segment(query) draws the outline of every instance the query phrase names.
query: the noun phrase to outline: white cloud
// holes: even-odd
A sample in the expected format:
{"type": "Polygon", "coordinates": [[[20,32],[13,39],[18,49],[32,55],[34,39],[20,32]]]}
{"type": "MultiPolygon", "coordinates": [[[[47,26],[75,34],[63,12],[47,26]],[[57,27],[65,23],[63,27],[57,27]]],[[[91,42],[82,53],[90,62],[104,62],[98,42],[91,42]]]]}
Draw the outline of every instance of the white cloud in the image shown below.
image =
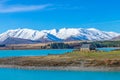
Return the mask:
{"type": "Polygon", "coordinates": [[[31,5],[25,6],[27,5],[15,6],[8,6],[6,7],[2,5],[1,7],[0,5],[0,13],[4,13],[17,12],[30,11],[38,10],[42,10],[47,8],[51,6],[51,4],[45,4],[43,5],[31,5]]]}
{"type": "Polygon", "coordinates": [[[50,7],[51,5],[52,7],[52,4],[48,4],[36,5],[19,5],[13,4],[9,5],[5,4],[9,1],[12,1],[10,0],[0,0],[0,13],[8,13],[17,12],[21,12],[25,11],[23,12],[28,11],[41,10],[43,10],[50,7]]]}

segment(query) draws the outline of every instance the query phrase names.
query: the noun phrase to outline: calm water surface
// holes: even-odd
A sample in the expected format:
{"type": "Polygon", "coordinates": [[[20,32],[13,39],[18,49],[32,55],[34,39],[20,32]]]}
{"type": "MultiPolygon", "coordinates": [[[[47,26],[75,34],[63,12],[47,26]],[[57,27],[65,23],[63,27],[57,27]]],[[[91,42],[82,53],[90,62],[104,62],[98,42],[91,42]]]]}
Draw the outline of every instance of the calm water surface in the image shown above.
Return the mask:
{"type": "Polygon", "coordinates": [[[97,48],[97,50],[109,52],[115,50],[120,48],[97,48]]]}
{"type": "Polygon", "coordinates": [[[81,71],[83,72],[79,71],[55,71],[39,70],[27,70],[13,69],[1,68],[0,71],[0,80],[120,80],[120,72],[87,72],[85,71],[86,72],[81,71]]]}
{"type": "Polygon", "coordinates": [[[19,56],[17,57],[22,56],[45,56],[51,54],[63,54],[67,52],[71,52],[74,50],[72,49],[61,49],[57,50],[0,50],[0,57],[8,57],[19,56]]]}

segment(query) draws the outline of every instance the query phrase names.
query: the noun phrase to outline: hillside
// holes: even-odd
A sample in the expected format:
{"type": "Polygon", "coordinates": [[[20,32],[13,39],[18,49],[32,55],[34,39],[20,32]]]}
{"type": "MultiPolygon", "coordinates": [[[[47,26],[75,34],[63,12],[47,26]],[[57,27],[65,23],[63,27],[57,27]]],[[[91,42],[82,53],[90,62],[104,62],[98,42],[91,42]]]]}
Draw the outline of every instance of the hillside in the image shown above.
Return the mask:
{"type": "Polygon", "coordinates": [[[115,37],[111,40],[117,40],[115,41],[120,40],[120,36],[116,36],[118,37],[115,37]]]}
{"type": "Polygon", "coordinates": [[[30,40],[17,38],[8,37],[7,39],[2,42],[2,44],[9,44],[7,45],[12,44],[30,44],[41,43],[39,42],[30,40]]]}

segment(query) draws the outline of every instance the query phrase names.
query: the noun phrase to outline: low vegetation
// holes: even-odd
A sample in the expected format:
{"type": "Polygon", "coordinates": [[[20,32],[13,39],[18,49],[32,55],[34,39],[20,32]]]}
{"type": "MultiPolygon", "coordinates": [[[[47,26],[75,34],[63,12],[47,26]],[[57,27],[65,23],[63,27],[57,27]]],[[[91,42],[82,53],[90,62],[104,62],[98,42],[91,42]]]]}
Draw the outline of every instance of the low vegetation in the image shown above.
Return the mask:
{"type": "Polygon", "coordinates": [[[53,43],[46,46],[50,46],[51,49],[69,49],[74,47],[68,44],[60,43],[53,43]]]}
{"type": "Polygon", "coordinates": [[[74,51],[74,52],[66,54],[64,55],[71,57],[75,59],[97,59],[95,60],[99,59],[97,60],[111,59],[120,59],[120,51],[114,51],[108,52],[100,51],[96,51],[84,52],[78,51],[74,51]]]}
{"type": "Polygon", "coordinates": [[[27,57],[22,57],[6,58],[1,58],[0,61],[0,65],[10,65],[25,66],[35,66],[39,67],[43,66],[41,67],[46,66],[82,66],[87,67],[91,66],[89,67],[93,66],[91,67],[96,66],[94,67],[98,66],[113,67],[120,67],[120,51],[103,52],[99,51],[95,52],[97,51],[86,52],[76,51],[72,51],[74,52],[64,54],[62,55],[55,55],[43,56],[39,57],[41,56],[27,57]]]}

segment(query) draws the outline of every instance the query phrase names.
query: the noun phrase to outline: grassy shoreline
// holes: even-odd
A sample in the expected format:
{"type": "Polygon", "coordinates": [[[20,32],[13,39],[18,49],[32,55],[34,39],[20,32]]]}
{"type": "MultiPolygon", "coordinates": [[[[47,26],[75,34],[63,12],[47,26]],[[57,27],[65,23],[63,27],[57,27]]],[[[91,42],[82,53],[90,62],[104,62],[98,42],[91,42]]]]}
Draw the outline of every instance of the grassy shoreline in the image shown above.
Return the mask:
{"type": "Polygon", "coordinates": [[[74,51],[72,52],[60,55],[56,55],[40,56],[23,57],[18,57],[4,58],[0,58],[0,68],[5,67],[11,68],[30,69],[35,69],[56,70],[74,70],[91,71],[120,71],[120,51],[103,52],[98,51],[97,53],[96,51],[86,52],[74,51]]]}

